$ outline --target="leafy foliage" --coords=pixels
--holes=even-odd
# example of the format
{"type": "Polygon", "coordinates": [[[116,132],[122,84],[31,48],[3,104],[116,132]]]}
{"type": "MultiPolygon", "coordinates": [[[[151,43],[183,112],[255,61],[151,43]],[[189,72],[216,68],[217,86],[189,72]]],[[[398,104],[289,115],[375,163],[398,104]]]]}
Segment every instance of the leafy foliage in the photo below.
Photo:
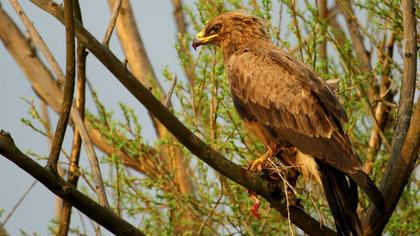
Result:
{"type": "MultiPolygon", "coordinates": [[[[363,160],[367,160],[372,148],[370,141],[375,126],[371,115],[378,103],[386,98],[377,91],[386,78],[393,82],[386,90],[392,96],[386,101],[390,109],[382,130],[388,143],[392,138],[395,115],[394,94],[402,75],[398,69],[401,59],[384,65],[384,59],[381,55],[385,44],[392,33],[395,38],[395,53],[401,53],[402,23],[398,1],[355,1],[356,16],[364,22],[368,38],[380,39],[380,45],[372,41],[367,42],[370,52],[372,71],[364,74],[350,35],[343,30],[345,22],[338,22],[338,28],[334,27],[319,15],[318,8],[312,1],[248,1],[230,0],[199,1],[193,6],[184,6],[183,10],[192,28],[190,32],[181,36],[176,48],[182,67],[192,67],[194,73],[192,80],[182,79],[176,84],[175,93],[176,104],[171,109],[184,124],[227,158],[245,166],[264,152],[264,146],[245,130],[233,107],[229,94],[229,88],[220,51],[207,46],[192,56],[186,54],[191,40],[208,19],[226,11],[237,10],[247,11],[264,19],[274,42],[311,66],[323,79],[340,79],[337,95],[348,113],[349,123],[345,127],[357,153],[363,160]],[[328,40],[327,49],[328,57],[324,58],[320,55],[319,46],[328,40]]],[[[142,122],[129,106],[119,103],[124,120],[115,119],[112,114],[100,100],[100,95],[91,90],[97,112],[87,112],[86,118],[107,142],[113,151],[103,154],[101,161],[108,171],[106,186],[115,212],[129,219],[148,235],[172,235],[176,232],[183,235],[192,235],[198,232],[204,235],[275,235],[300,232],[264,201],[260,209],[261,219],[254,218],[250,211],[253,203],[246,190],[231,182],[192,156],[190,152],[172,139],[162,138],[148,144],[142,136],[142,122]],[[178,149],[190,170],[188,177],[194,189],[188,195],[178,190],[175,173],[168,168],[178,149]]],[[[407,235],[415,232],[420,226],[420,210],[418,206],[418,178],[413,176],[386,230],[389,234],[407,235]]],[[[333,227],[333,223],[320,186],[310,186],[301,179],[297,187],[297,194],[305,210],[316,218],[333,227]]],[[[374,165],[371,171],[371,177],[380,177],[389,156],[389,147],[381,144],[374,152],[374,165]]],[[[30,111],[32,119],[40,121],[44,128],[37,128],[29,119],[21,119],[24,123],[47,137],[49,132],[32,104],[30,111]]],[[[81,173],[86,183],[93,181],[88,171],[82,168],[81,173]]],[[[162,72],[164,78],[170,81],[176,76],[167,69],[162,72]]],[[[366,209],[367,198],[361,196],[361,213],[366,209]]],[[[71,231],[78,236],[84,234],[75,226],[71,231]]],[[[338,6],[333,6],[330,11],[336,11],[338,6]]],[[[91,189],[85,188],[86,193],[92,193],[91,189]]]]}

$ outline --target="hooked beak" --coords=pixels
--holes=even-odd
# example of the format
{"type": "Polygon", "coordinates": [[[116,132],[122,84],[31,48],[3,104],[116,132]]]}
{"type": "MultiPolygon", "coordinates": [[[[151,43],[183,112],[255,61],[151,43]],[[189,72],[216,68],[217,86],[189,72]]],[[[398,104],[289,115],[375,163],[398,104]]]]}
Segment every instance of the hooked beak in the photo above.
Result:
{"type": "Polygon", "coordinates": [[[192,42],[192,46],[196,51],[196,48],[202,45],[206,44],[212,40],[214,38],[218,36],[218,34],[216,34],[206,37],[203,36],[204,34],[202,30],[201,32],[199,32],[193,40],[192,42]]]}

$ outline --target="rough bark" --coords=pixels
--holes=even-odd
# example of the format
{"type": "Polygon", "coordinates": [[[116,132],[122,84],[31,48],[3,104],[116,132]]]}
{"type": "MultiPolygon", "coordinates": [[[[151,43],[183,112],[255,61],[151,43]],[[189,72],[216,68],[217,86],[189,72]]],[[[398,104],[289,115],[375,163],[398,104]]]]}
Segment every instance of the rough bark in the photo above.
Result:
{"type": "Polygon", "coordinates": [[[117,216],[111,211],[97,203],[80,192],[60,177],[43,167],[21,152],[15,145],[9,134],[1,130],[0,133],[0,154],[13,162],[32,176],[54,193],[70,203],[79,210],[111,232],[117,235],[139,235],[143,236],[144,234],[133,226],[121,218],[117,216]]]}

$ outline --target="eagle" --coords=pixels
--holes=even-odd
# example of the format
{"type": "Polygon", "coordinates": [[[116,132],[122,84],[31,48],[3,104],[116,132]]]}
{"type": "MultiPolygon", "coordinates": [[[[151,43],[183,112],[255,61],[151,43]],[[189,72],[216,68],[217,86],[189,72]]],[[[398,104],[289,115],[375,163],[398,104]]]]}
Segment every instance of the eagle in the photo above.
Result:
{"type": "Polygon", "coordinates": [[[362,162],[354,152],[350,141],[341,124],[348,121],[345,111],[325,81],[315,74],[312,69],[277,47],[270,39],[263,21],[257,17],[240,12],[229,12],[222,14],[207,21],[204,28],[197,34],[192,43],[194,49],[202,45],[214,45],[222,49],[226,73],[229,81],[232,99],[235,109],[249,131],[253,133],[267,147],[267,153],[252,163],[251,170],[255,169],[268,158],[272,158],[285,148],[295,149],[294,155],[281,159],[285,164],[298,167],[299,171],[307,178],[314,178],[321,183],[334,220],[338,235],[361,235],[362,231],[359,217],[357,213],[358,197],[358,187],[362,189],[378,210],[384,211],[385,205],[383,196],[373,182],[362,169],[362,162]]]}

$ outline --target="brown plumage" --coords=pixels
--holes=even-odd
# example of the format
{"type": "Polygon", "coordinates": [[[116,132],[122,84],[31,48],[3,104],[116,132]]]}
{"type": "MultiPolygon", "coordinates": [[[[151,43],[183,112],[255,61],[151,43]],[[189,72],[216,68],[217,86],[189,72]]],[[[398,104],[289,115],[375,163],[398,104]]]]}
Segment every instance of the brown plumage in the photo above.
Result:
{"type": "Polygon", "coordinates": [[[383,210],[384,206],[383,196],[366,174],[362,170],[362,162],[354,153],[350,142],[342,127],[342,123],[347,121],[347,117],[343,108],[324,81],[320,78],[308,67],[276,47],[270,40],[261,21],[256,17],[236,12],[222,14],[208,21],[205,27],[192,42],[194,48],[204,44],[218,45],[223,51],[225,67],[229,79],[233,101],[236,109],[248,129],[256,135],[273,154],[282,147],[294,147],[299,150],[294,160],[287,160],[300,168],[303,173],[307,172],[322,182],[325,194],[336,223],[337,232],[341,235],[360,235],[360,221],[356,212],[357,204],[357,189],[356,184],[365,192],[378,209],[383,210]]]}

